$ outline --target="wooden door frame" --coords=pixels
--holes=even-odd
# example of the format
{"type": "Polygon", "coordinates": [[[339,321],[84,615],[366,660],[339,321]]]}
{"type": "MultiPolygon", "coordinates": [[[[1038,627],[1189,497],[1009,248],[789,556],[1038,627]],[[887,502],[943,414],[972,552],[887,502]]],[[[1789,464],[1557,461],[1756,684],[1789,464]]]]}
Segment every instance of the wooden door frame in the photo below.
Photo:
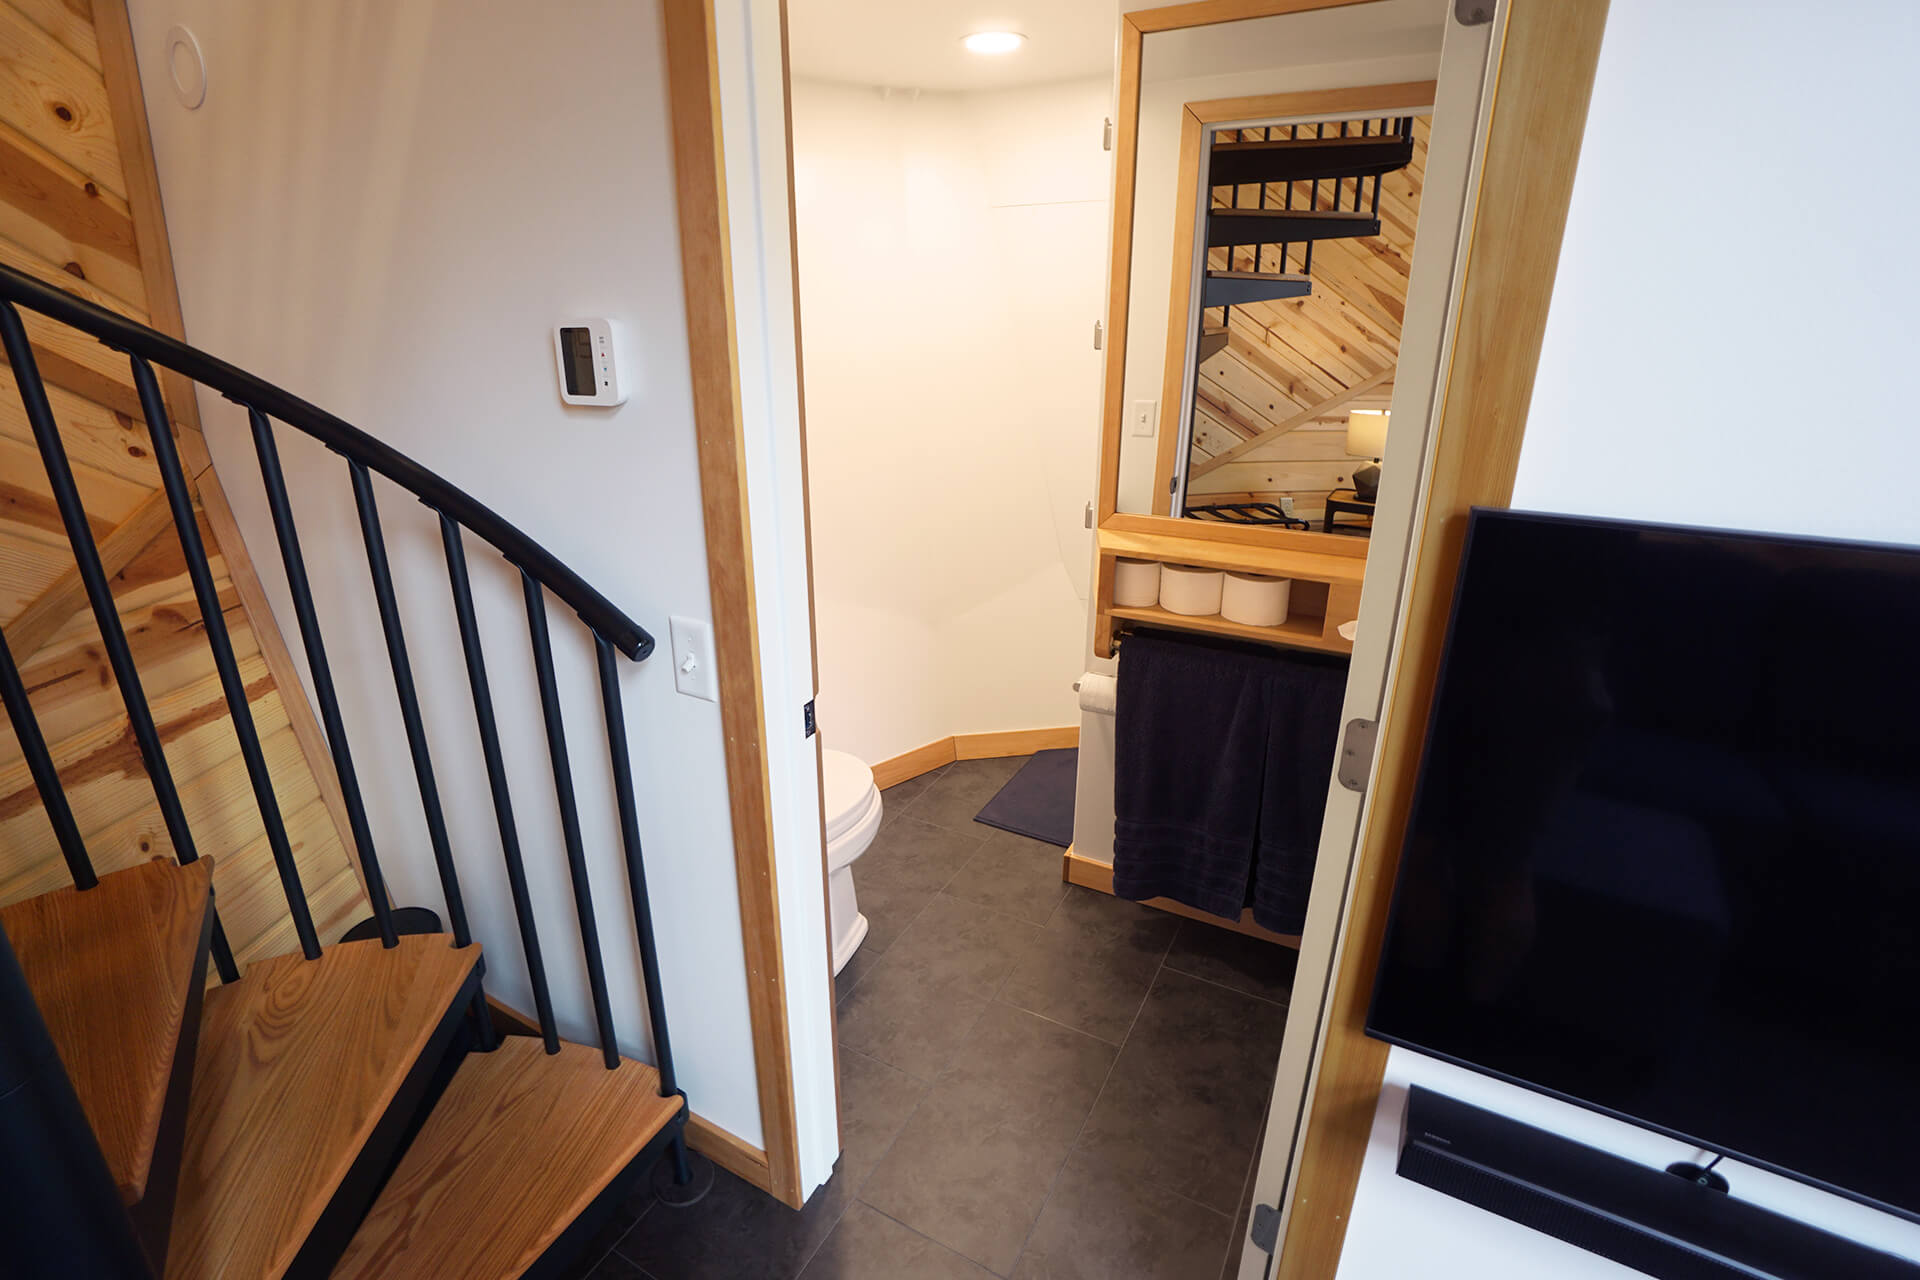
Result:
{"type": "MultiPolygon", "coordinates": [[[[1432,110],[1437,84],[1432,80],[1196,101],[1184,104],[1177,174],[1176,214],[1173,225],[1173,254],[1168,321],[1152,499],[1155,516],[1171,516],[1171,488],[1185,422],[1187,356],[1190,338],[1198,224],[1200,158],[1208,129],[1228,121],[1269,121],[1332,116],[1369,116],[1391,111],[1420,113],[1432,110]]],[[[1339,535],[1309,534],[1311,541],[1298,544],[1304,549],[1333,548],[1325,540],[1339,535]]],[[[1339,536],[1340,543],[1352,543],[1353,539],[1339,536]]]]}
{"type": "Polygon", "coordinates": [[[737,1140],[707,1148],[689,1127],[693,1144],[734,1173],[796,1209],[801,1205],[799,1136],[786,997],[758,621],[746,484],[746,463],[720,103],[720,82],[712,0],[667,0],[662,6],[693,399],[718,681],[742,936],[764,1151],[737,1140]]]}
{"type": "Polygon", "coordinates": [[[1388,1046],[1365,1035],[1364,1025],[1420,758],[1469,511],[1474,505],[1505,506],[1511,499],[1609,0],[1505,0],[1494,20],[1504,24],[1494,43],[1498,68],[1457,311],[1457,325],[1434,442],[1434,461],[1416,536],[1402,631],[1390,668],[1387,706],[1301,1125],[1276,1276],[1280,1280],[1324,1280],[1336,1273],[1384,1077],[1388,1046]]]}

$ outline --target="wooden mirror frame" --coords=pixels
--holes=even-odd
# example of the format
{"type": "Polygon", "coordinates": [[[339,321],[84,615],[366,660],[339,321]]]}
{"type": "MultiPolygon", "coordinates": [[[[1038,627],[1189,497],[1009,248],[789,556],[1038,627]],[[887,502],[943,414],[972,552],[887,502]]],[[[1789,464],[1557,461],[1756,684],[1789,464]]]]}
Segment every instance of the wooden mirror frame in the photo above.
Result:
{"type": "MultiPolygon", "coordinates": [[[[1327,600],[1316,634],[1281,641],[1334,652],[1350,651],[1351,644],[1337,636],[1337,626],[1357,614],[1360,577],[1368,548],[1364,538],[1177,518],[1161,510],[1151,515],[1117,511],[1135,214],[1143,41],[1146,34],[1378,2],[1374,0],[1200,0],[1125,14],[1121,18],[1114,160],[1113,222],[1103,384],[1100,474],[1096,504],[1095,655],[1111,657],[1116,622],[1113,610],[1114,563],[1121,555],[1288,576],[1327,600]]],[[[1246,104],[1281,104],[1271,114],[1301,114],[1432,105],[1433,83],[1382,85],[1190,104],[1184,128],[1198,129],[1209,120],[1246,118],[1246,104]]],[[[1164,397],[1155,466],[1173,464],[1166,421],[1178,419],[1184,372],[1184,336],[1191,265],[1176,266],[1173,307],[1180,313],[1168,336],[1170,352],[1180,342],[1163,381],[1174,389],[1164,397]]],[[[1190,219],[1176,220],[1175,252],[1191,257],[1193,228],[1190,219]]],[[[1182,184],[1198,180],[1182,171],[1182,184]]],[[[1189,186],[1181,198],[1198,197],[1189,186]]]]}

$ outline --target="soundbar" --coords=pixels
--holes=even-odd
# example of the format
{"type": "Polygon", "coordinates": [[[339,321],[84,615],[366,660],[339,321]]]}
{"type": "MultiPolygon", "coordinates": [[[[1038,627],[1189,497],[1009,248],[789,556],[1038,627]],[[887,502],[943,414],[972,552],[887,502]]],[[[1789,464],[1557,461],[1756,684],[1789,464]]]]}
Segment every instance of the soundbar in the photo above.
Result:
{"type": "Polygon", "coordinates": [[[1920,1265],[1831,1234],[1665,1171],[1639,1164],[1413,1085],[1406,1108],[1398,1170],[1400,1176],[1661,1280],[1920,1280],[1920,1265]]]}

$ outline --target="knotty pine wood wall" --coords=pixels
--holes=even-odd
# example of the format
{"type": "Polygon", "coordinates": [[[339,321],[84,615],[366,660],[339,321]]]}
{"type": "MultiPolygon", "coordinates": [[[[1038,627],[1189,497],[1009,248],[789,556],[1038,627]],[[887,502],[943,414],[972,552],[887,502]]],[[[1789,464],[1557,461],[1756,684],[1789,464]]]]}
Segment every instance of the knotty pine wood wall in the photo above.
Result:
{"type": "MultiPolygon", "coordinates": [[[[29,333],[177,786],[200,853],[214,857],[216,898],[230,941],[242,963],[298,948],[166,505],[125,359],[91,339],[26,314],[29,333]]],[[[177,311],[144,118],[128,118],[142,109],[122,0],[0,0],[0,262],[163,330],[177,311]]],[[[0,623],[26,684],[96,868],[103,873],[173,852],[83,593],[10,368],[0,361],[0,623]]],[[[244,682],[321,938],[330,942],[368,910],[336,818],[337,788],[280,636],[256,636],[253,622],[273,626],[265,608],[244,608],[237,582],[252,582],[246,551],[204,508],[223,509],[187,397],[170,397],[183,457],[196,474],[202,525],[244,682]]],[[[9,723],[0,722],[0,904],[67,884],[55,839],[9,723]]]]}
{"type": "MultiPolygon", "coordinates": [[[[1194,467],[1395,366],[1427,152],[1428,116],[1414,119],[1415,154],[1409,167],[1383,177],[1380,200],[1381,236],[1318,242],[1314,249],[1312,295],[1299,299],[1231,307],[1227,345],[1200,366],[1192,456],[1194,467]]],[[[1318,521],[1328,492],[1350,486],[1351,469],[1359,462],[1344,452],[1348,409],[1386,409],[1391,401],[1391,378],[1385,384],[1190,481],[1190,501],[1273,501],[1288,495],[1302,517],[1318,521]]],[[[1239,208],[1259,204],[1258,184],[1239,188],[1239,208]]],[[[1278,270],[1278,248],[1267,246],[1261,270],[1278,270]]],[[[1284,201],[1284,184],[1268,187],[1268,205],[1278,208],[1284,201]]],[[[1209,251],[1211,268],[1227,267],[1227,249],[1209,251]]],[[[1287,269],[1301,270],[1301,246],[1292,246],[1287,269]]],[[[1249,270],[1252,249],[1240,248],[1234,265],[1249,270]]],[[[1319,208],[1331,207],[1331,183],[1321,183],[1319,208]]],[[[1216,207],[1229,205],[1230,187],[1214,191],[1216,207]]],[[[1204,323],[1217,327],[1219,311],[1207,311],[1204,323]]],[[[1352,207],[1350,184],[1343,203],[1352,207]]]]}

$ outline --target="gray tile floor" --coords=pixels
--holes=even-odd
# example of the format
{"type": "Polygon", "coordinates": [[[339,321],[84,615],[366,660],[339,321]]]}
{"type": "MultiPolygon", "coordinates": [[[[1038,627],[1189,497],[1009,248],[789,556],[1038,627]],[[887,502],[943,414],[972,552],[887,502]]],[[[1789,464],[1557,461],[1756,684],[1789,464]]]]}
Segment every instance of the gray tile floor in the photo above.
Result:
{"type": "Polygon", "coordinates": [[[850,1280],[1003,1276],[1019,1280],[1215,1280],[1224,1273],[1265,1111],[1293,974],[1293,952],[1062,883],[1060,849],[974,823],[976,813],[1024,761],[961,761],[885,792],[886,822],[854,873],[870,936],[837,980],[843,1154],[831,1180],[797,1213],[722,1171],[701,1204],[681,1210],[636,1195],[584,1259],[579,1274],[594,1280],[850,1280]]]}

